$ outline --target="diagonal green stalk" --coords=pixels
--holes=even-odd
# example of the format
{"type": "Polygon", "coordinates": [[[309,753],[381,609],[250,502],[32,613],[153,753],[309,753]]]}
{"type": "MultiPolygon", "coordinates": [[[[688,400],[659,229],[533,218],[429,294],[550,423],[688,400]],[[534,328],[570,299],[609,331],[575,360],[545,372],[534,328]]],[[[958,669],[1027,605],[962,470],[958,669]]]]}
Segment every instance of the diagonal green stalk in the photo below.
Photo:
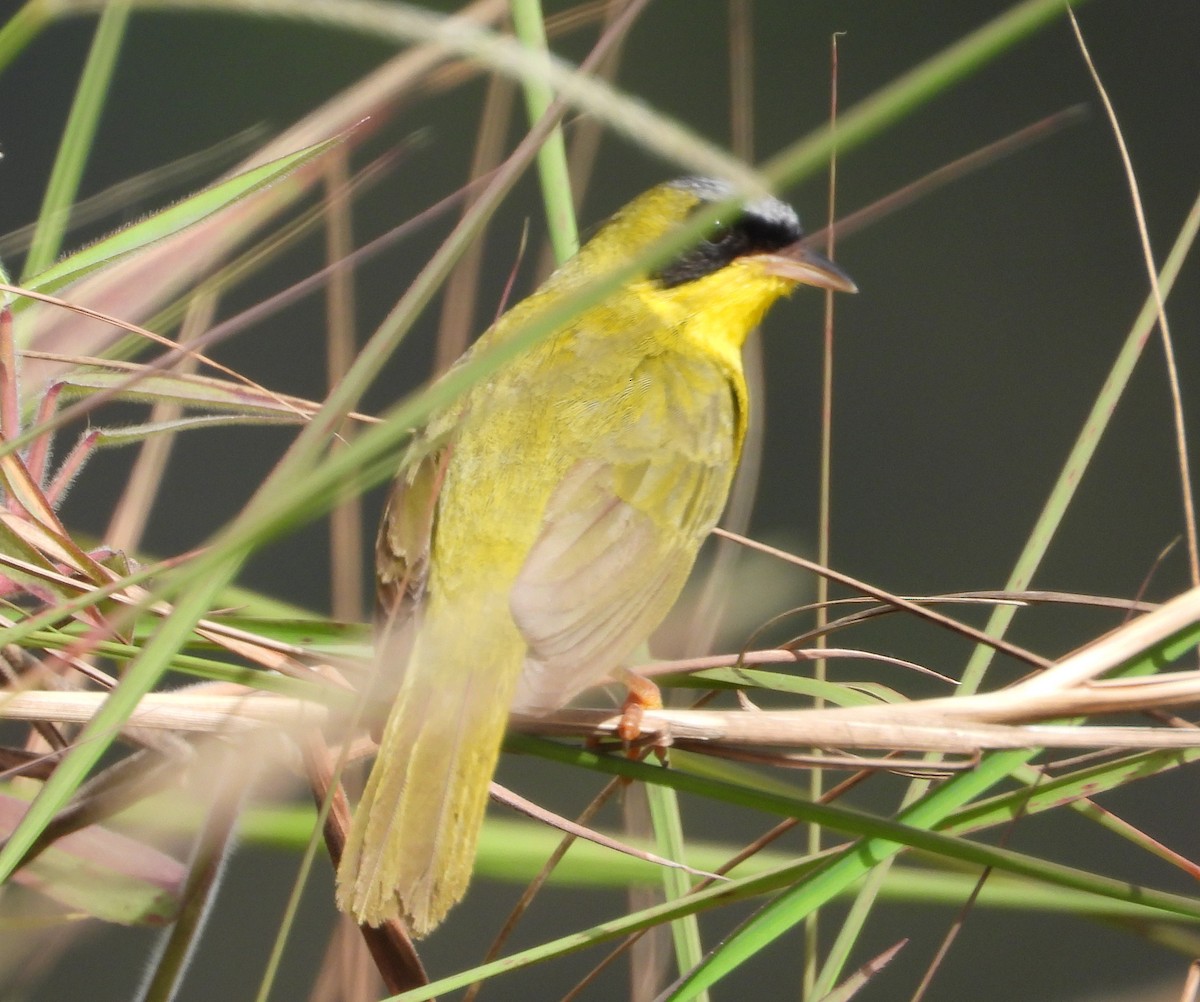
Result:
{"type": "MultiPolygon", "coordinates": [[[[561,88],[561,100],[594,114],[635,139],[653,133],[655,139],[667,138],[654,149],[692,168],[725,175],[749,192],[763,188],[761,177],[702,141],[694,144],[670,120],[649,113],[641,104],[586,76],[570,74],[557,59],[540,66],[517,67],[515,54],[492,33],[466,26],[454,19],[438,19],[403,5],[388,6],[344,0],[335,5],[316,3],[300,5],[294,0],[261,0],[246,12],[233,0],[181,0],[166,9],[219,9],[258,15],[292,16],[397,38],[439,42],[462,55],[479,59],[496,70],[523,79],[541,74],[561,88]]],[[[1059,0],[1030,0],[928,61],[851,110],[839,120],[839,150],[865,141],[957,79],[982,66],[983,62],[1023,37],[1061,9],[1059,0]]],[[[720,217],[726,206],[713,206],[627,268],[618,269],[589,286],[578,308],[582,310],[638,271],[667,259],[720,217]]],[[[831,149],[827,130],[818,130],[771,161],[764,173],[771,180],[791,183],[820,168],[831,149]]],[[[34,437],[28,433],[0,445],[0,455],[25,447],[34,437]]],[[[82,11],[99,6],[99,0],[71,0],[70,9],[82,11]]],[[[140,0],[137,8],[162,9],[164,0],[140,0]]],[[[518,338],[512,346],[522,351],[528,342],[518,338]]],[[[377,355],[370,364],[377,365],[382,361],[377,355]]],[[[347,398],[362,390],[348,390],[347,398]]]]}
{"type": "MultiPolygon", "coordinates": [[[[1060,525],[1139,358],[1161,312],[1157,287],[1138,315],[1089,414],[1005,587],[1015,591],[1028,589],[1033,576],[1060,525]]],[[[876,873],[855,899],[817,986],[817,994],[832,987],[867,917],[874,896],[883,880],[883,873],[876,873]]],[[[1200,220],[1200,200],[1187,218],[1163,273],[1163,297],[1167,294],[1195,237],[1200,220]]],[[[957,693],[964,696],[977,691],[994,655],[994,648],[978,644],[970,658],[957,693]]],[[[984,630],[993,637],[1003,637],[1017,610],[1015,606],[996,605],[984,630]]],[[[1024,767],[1016,772],[1023,782],[1035,784],[1041,775],[1024,767]]],[[[1089,805],[1078,803],[1076,810],[1087,810],[1089,805]]],[[[922,787],[918,783],[913,792],[918,794],[922,787]]]]}
{"type": "MultiPolygon", "coordinates": [[[[967,833],[1007,822],[1020,813],[1026,816],[1077,802],[1083,797],[1095,797],[1111,789],[1122,788],[1135,781],[1157,775],[1200,758],[1200,748],[1183,750],[1154,750],[1135,753],[1115,760],[1050,777],[1040,776],[1041,780],[1033,789],[1021,788],[976,802],[952,815],[942,827],[943,832],[967,833]]],[[[1028,787],[1034,787],[1032,778],[1026,781],[1028,787]]]]}
{"type": "MultiPolygon", "coordinates": [[[[542,144],[537,154],[537,165],[550,236],[557,262],[561,264],[578,250],[579,239],[561,124],[556,124],[542,144]]],[[[548,44],[540,0],[510,0],[511,16],[516,36],[530,51],[547,54],[548,44]]],[[[535,123],[547,112],[555,93],[547,80],[526,79],[523,84],[528,116],[531,124],[535,123]]]]}
{"type": "MultiPolygon", "coordinates": [[[[1120,397],[1128,383],[1140,354],[1162,311],[1156,288],[1154,294],[1143,306],[1091,410],[1010,577],[1006,587],[1015,590],[1026,590],[1062,520],[1120,397]]],[[[830,989],[844,965],[870,910],[874,896],[883,882],[887,862],[879,866],[857,897],[848,914],[817,985],[817,994],[830,989]]],[[[1170,258],[1164,272],[1172,283],[1195,237],[1200,217],[1199,200],[1187,218],[1173,253],[1174,267],[1170,258]]],[[[977,691],[994,654],[994,648],[978,645],[968,663],[958,693],[964,695],[977,691]]],[[[991,636],[1002,638],[1016,613],[1016,606],[996,606],[984,630],[991,636]]],[[[1027,784],[1036,784],[1041,778],[1039,773],[1024,766],[1014,771],[1014,777],[1027,784]]],[[[1086,802],[1078,802],[1072,806],[1077,811],[1094,813],[1086,802]]],[[[912,793],[921,793],[921,784],[916,784],[912,793]]]]}
{"type": "MultiPolygon", "coordinates": [[[[691,972],[671,999],[689,999],[708,987],[872,870],[895,856],[904,845],[887,839],[869,838],[855,845],[814,878],[781,895],[725,942],[721,950],[691,972]]],[[[947,817],[1025,765],[1039,753],[1035,748],[989,754],[973,771],[958,775],[899,812],[898,821],[916,828],[931,828],[941,825],[947,817]]],[[[1085,465],[1096,447],[1098,436],[1158,315],[1154,301],[1148,298],[1071,457],[1085,465]]],[[[1168,295],[1200,228],[1200,198],[1196,199],[1159,277],[1163,295],[1168,295]]],[[[815,990],[829,989],[837,978],[837,964],[827,963],[815,990]]],[[[1063,492],[1061,508],[1069,501],[1075,486],[1064,473],[1055,489],[1063,492]]],[[[852,928],[856,931],[871,902],[868,898],[854,913],[852,928]]],[[[1038,525],[1050,534],[1058,520],[1044,514],[1038,525]]],[[[1068,464],[1069,469],[1081,473],[1083,468],[1068,464]]],[[[1039,541],[1043,551],[1049,535],[1039,541]]]]}
{"type": "MultiPolygon", "coordinates": [[[[665,858],[681,862],[688,858],[677,794],[673,789],[650,784],[646,789],[655,838],[656,853],[665,858]]],[[[697,917],[693,914],[679,917],[671,923],[671,933],[679,972],[689,970],[701,961],[704,952],[697,917]]],[[[665,900],[671,902],[685,898],[691,890],[691,879],[685,870],[664,867],[660,870],[665,900]]]]}
{"type": "MultiPolygon", "coordinates": [[[[1126,387],[1157,320],[1158,308],[1154,298],[1148,298],[1138,315],[1089,413],[1005,587],[1015,591],[1027,589],[1077,489],[1126,387]]],[[[1200,229],[1200,201],[1200,197],[1193,205],[1159,277],[1163,298],[1167,296],[1200,229]]],[[[993,655],[992,648],[978,646],[965,669],[959,692],[965,694],[976,692],[993,655]]],[[[984,629],[992,637],[1002,637],[1015,616],[1016,606],[996,605],[984,629]]]]}
{"type": "Polygon", "coordinates": [[[0,72],[7,68],[37,34],[54,20],[56,12],[47,0],[26,0],[22,7],[0,27],[0,72]]]}
{"type": "Polygon", "coordinates": [[[105,7],[101,14],[63,133],[39,214],[38,224],[24,265],[23,278],[48,268],[58,254],[68,222],[70,209],[74,202],[99,123],[124,35],[130,9],[126,0],[120,0],[105,7]]]}
{"type": "MultiPolygon", "coordinates": [[[[1178,916],[1200,920],[1200,899],[1139,887],[1012,851],[952,838],[905,822],[885,820],[847,808],[813,804],[801,799],[758,792],[614,756],[606,756],[520,735],[509,737],[509,745],[550,760],[657,783],[682,792],[804,820],[812,820],[836,830],[868,837],[849,851],[852,863],[860,853],[875,855],[892,846],[894,852],[905,845],[975,866],[988,866],[1045,884],[1097,896],[1098,907],[1102,899],[1158,909],[1163,920],[1178,916]]],[[[584,948],[713,905],[741,900],[788,885],[802,891],[813,887],[812,908],[825,903],[835,894],[846,889],[837,872],[848,856],[841,856],[814,875],[813,865],[807,861],[751,877],[719,883],[684,899],[621,918],[440,980],[403,996],[405,1002],[419,1002],[477,981],[584,948]]],[[[675,990],[670,998],[693,998],[696,985],[689,980],[675,990]]],[[[740,930],[729,939],[722,951],[709,956],[718,958],[739,939],[740,930]]],[[[773,910],[793,892],[788,891],[767,907],[773,910]]],[[[969,787],[971,773],[961,776],[969,787]]],[[[1020,757],[1024,751],[1003,754],[1020,757]]]]}

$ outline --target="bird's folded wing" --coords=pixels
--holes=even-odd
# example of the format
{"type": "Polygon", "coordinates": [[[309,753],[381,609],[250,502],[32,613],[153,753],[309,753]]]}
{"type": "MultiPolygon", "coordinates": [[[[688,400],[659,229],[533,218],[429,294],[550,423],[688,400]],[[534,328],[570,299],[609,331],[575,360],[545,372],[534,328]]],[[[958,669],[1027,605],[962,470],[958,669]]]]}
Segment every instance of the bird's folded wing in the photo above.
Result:
{"type": "Polygon", "coordinates": [[[569,471],[547,504],[540,531],[516,580],[509,602],[515,621],[529,648],[513,708],[523,712],[550,712],[621,665],[635,647],[661,622],[682,589],[700,543],[720,514],[728,486],[728,475],[707,462],[677,460],[670,463],[582,461],[569,471]]]}

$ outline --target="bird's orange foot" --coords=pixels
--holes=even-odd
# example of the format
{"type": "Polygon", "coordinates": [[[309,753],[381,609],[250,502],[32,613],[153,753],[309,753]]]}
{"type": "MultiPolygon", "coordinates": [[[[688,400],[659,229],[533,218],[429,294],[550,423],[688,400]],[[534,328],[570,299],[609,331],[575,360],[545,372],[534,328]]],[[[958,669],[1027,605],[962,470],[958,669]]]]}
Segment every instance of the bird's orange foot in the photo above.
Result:
{"type": "Polygon", "coordinates": [[[642,722],[646,709],[661,709],[663,705],[660,689],[653,682],[646,678],[630,672],[622,672],[621,681],[628,687],[628,693],[622,709],[622,716],[617,728],[617,735],[627,744],[632,744],[642,737],[642,722]]]}

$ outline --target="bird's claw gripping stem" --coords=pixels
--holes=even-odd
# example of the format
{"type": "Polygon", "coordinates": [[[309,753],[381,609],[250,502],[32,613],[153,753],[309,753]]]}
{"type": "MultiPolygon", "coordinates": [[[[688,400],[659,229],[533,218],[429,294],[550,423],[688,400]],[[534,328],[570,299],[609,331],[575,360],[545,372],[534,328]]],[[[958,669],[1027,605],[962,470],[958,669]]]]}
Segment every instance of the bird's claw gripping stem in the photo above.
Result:
{"type": "Polygon", "coordinates": [[[657,685],[645,677],[624,670],[620,676],[621,682],[626,685],[628,691],[622,710],[622,716],[617,728],[617,735],[627,744],[632,744],[642,737],[642,723],[645,711],[663,708],[661,693],[657,685]]]}

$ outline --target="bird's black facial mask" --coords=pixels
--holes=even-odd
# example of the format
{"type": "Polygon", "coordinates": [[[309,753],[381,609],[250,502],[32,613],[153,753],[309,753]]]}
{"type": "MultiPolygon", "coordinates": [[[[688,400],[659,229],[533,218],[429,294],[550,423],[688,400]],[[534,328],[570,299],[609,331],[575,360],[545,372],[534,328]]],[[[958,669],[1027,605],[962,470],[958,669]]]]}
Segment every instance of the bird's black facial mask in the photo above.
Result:
{"type": "MultiPolygon", "coordinates": [[[[804,235],[794,211],[784,203],[774,199],[764,199],[749,205],[729,222],[718,221],[705,239],[650,276],[663,288],[672,288],[716,272],[739,257],[751,254],[772,252],[793,244],[804,235]]],[[[712,202],[729,196],[725,189],[712,191],[698,187],[701,182],[712,184],[705,179],[685,179],[676,183],[681,187],[691,187],[702,196],[692,213],[706,209],[712,202]]]]}

